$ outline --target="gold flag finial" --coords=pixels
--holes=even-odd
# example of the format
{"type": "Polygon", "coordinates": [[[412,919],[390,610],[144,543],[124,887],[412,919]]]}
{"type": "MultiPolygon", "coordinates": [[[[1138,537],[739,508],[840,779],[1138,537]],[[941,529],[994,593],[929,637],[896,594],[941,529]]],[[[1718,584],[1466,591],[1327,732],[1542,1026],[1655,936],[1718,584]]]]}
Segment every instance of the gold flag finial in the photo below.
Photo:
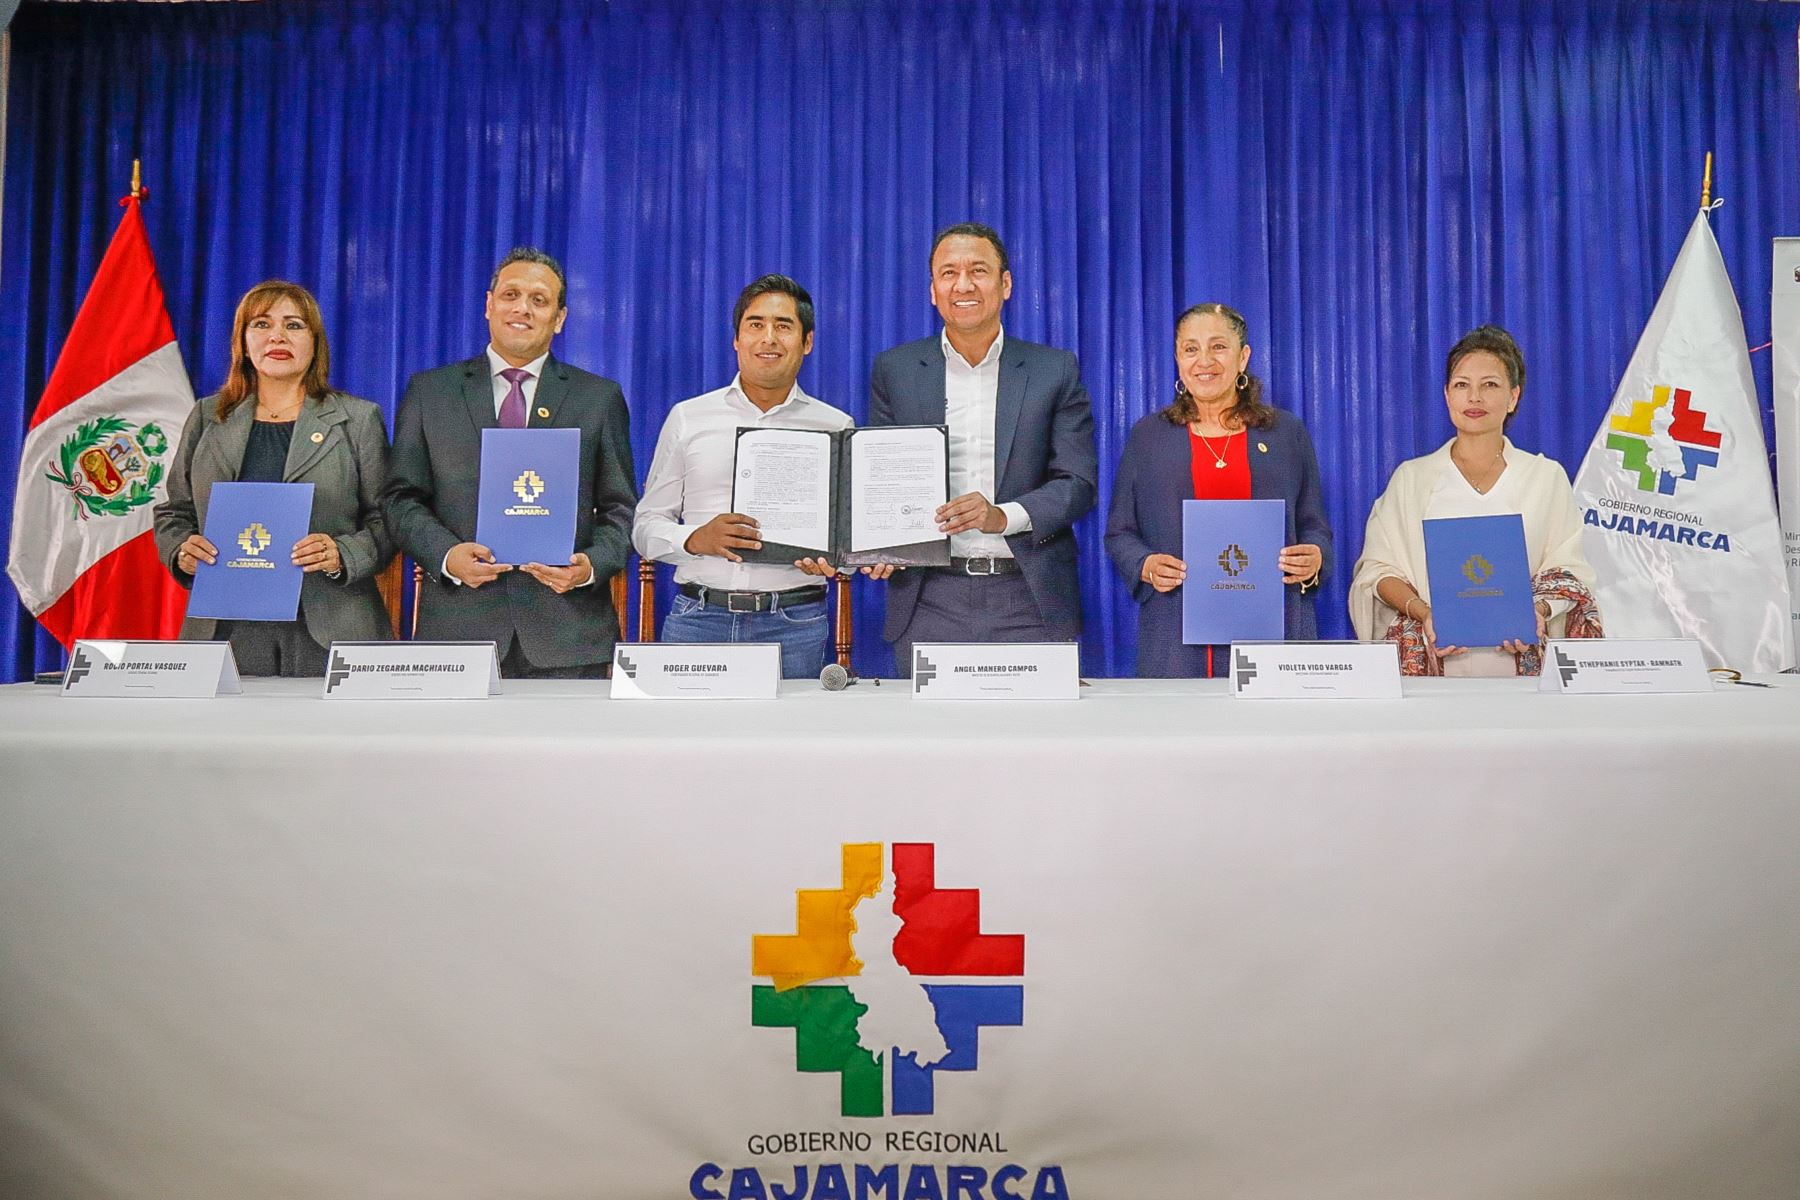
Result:
{"type": "Polygon", "coordinates": [[[1708,151],[1705,157],[1701,211],[1707,211],[1711,205],[1711,182],[1713,153],[1708,151]]]}
{"type": "Polygon", "coordinates": [[[130,195],[134,198],[138,198],[142,196],[141,175],[141,160],[134,158],[132,166],[132,174],[130,195]]]}

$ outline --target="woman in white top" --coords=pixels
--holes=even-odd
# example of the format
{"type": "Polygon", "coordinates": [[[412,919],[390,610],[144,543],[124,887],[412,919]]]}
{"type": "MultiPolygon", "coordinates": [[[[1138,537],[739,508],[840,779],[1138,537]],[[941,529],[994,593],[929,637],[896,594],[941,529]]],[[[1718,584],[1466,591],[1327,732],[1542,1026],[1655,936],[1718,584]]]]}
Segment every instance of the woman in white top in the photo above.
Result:
{"type": "Polygon", "coordinates": [[[1536,674],[1541,666],[1540,645],[1545,637],[1599,637],[1602,630],[1593,597],[1594,573],[1582,553],[1580,516],[1567,475],[1556,461],[1517,449],[1503,434],[1519,403],[1525,372],[1522,355],[1511,335],[1497,326],[1483,325],[1461,338],[1447,355],[1444,395],[1456,437],[1432,454],[1402,462],[1372,509],[1348,597],[1352,622],[1359,639],[1392,639],[1400,645],[1403,674],[1493,675],[1536,674]],[[1515,641],[1496,647],[1438,646],[1433,625],[1422,525],[1426,519],[1519,513],[1523,521],[1538,621],[1536,645],[1515,641]]]}

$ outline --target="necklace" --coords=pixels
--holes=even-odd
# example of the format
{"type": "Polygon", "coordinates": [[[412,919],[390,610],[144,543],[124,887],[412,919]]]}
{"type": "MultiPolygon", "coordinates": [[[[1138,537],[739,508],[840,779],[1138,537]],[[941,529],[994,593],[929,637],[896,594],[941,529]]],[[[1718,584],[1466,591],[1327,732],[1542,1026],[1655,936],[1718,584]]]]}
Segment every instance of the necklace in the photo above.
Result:
{"type": "MultiPolygon", "coordinates": [[[[1453,449],[1451,457],[1454,464],[1470,486],[1479,494],[1486,495],[1498,481],[1498,474],[1484,486],[1476,482],[1476,476],[1471,469],[1464,466],[1457,458],[1453,449]]],[[[1483,474],[1494,464],[1503,462],[1503,449],[1496,454],[1491,462],[1483,465],[1480,469],[1483,474]]]]}
{"type": "MultiPolygon", "coordinates": [[[[1194,434],[1214,460],[1215,469],[1224,469],[1228,466],[1226,459],[1220,451],[1215,449],[1209,439],[1195,430],[1194,434]]],[[[1230,444],[1237,431],[1231,431],[1226,434],[1224,450],[1228,453],[1230,449],[1230,444]]]]}
{"type": "Polygon", "coordinates": [[[304,402],[304,396],[301,399],[279,410],[273,410],[259,401],[257,408],[257,415],[271,422],[279,422],[296,413],[304,402]]]}

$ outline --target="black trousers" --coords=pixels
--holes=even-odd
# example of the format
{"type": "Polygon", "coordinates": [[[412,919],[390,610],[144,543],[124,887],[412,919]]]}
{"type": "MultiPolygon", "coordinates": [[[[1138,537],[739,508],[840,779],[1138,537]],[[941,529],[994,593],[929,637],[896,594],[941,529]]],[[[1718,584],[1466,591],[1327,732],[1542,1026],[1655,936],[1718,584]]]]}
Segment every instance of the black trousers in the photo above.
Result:
{"type": "Polygon", "coordinates": [[[510,642],[500,662],[502,678],[571,679],[610,679],[611,662],[602,662],[556,667],[543,667],[533,664],[524,656],[518,637],[513,637],[510,642]]]}
{"type": "Polygon", "coordinates": [[[1051,631],[1038,609],[1022,573],[985,576],[971,576],[927,569],[912,619],[900,637],[893,644],[898,678],[911,678],[914,643],[1021,642],[1065,641],[1051,631]]]}
{"type": "Polygon", "coordinates": [[[302,620],[284,622],[221,621],[216,624],[215,638],[230,641],[240,676],[324,677],[328,650],[314,641],[302,620]]]}

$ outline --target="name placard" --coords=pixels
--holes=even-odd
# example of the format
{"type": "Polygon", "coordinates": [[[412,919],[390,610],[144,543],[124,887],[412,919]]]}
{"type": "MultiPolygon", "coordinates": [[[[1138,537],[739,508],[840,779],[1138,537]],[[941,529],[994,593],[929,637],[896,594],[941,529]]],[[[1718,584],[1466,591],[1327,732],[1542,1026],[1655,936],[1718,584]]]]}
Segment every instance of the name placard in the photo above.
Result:
{"type": "Polygon", "coordinates": [[[1286,642],[1238,642],[1231,645],[1230,694],[1245,699],[1401,699],[1402,692],[1397,645],[1391,642],[1321,641],[1290,641],[1286,642]]]}
{"type": "Polygon", "coordinates": [[[780,647],[773,643],[621,643],[615,647],[611,689],[613,699],[732,699],[775,700],[781,675],[780,647]]]}
{"type": "Polygon", "coordinates": [[[329,700],[404,699],[482,699],[500,693],[497,651],[493,641],[406,642],[384,641],[341,641],[332,643],[328,657],[323,696],[329,700]]]}
{"type": "Polygon", "coordinates": [[[1697,693],[1714,691],[1699,641],[1691,639],[1577,639],[1549,641],[1546,645],[1539,690],[1566,694],[1697,693]]]}
{"type": "Polygon", "coordinates": [[[1050,643],[916,643],[913,648],[912,677],[914,698],[935,700],[1076,700],[1079,695],[1079,648],[1074,642],[1050,643]]]}
{"type": "Polygon", "coordinates": [[[231,647],[228,642],[77,640],[64,675],[62,695],[74,697],[153,698],[194,699],[241,693],[241,685],[231,647]]]}

